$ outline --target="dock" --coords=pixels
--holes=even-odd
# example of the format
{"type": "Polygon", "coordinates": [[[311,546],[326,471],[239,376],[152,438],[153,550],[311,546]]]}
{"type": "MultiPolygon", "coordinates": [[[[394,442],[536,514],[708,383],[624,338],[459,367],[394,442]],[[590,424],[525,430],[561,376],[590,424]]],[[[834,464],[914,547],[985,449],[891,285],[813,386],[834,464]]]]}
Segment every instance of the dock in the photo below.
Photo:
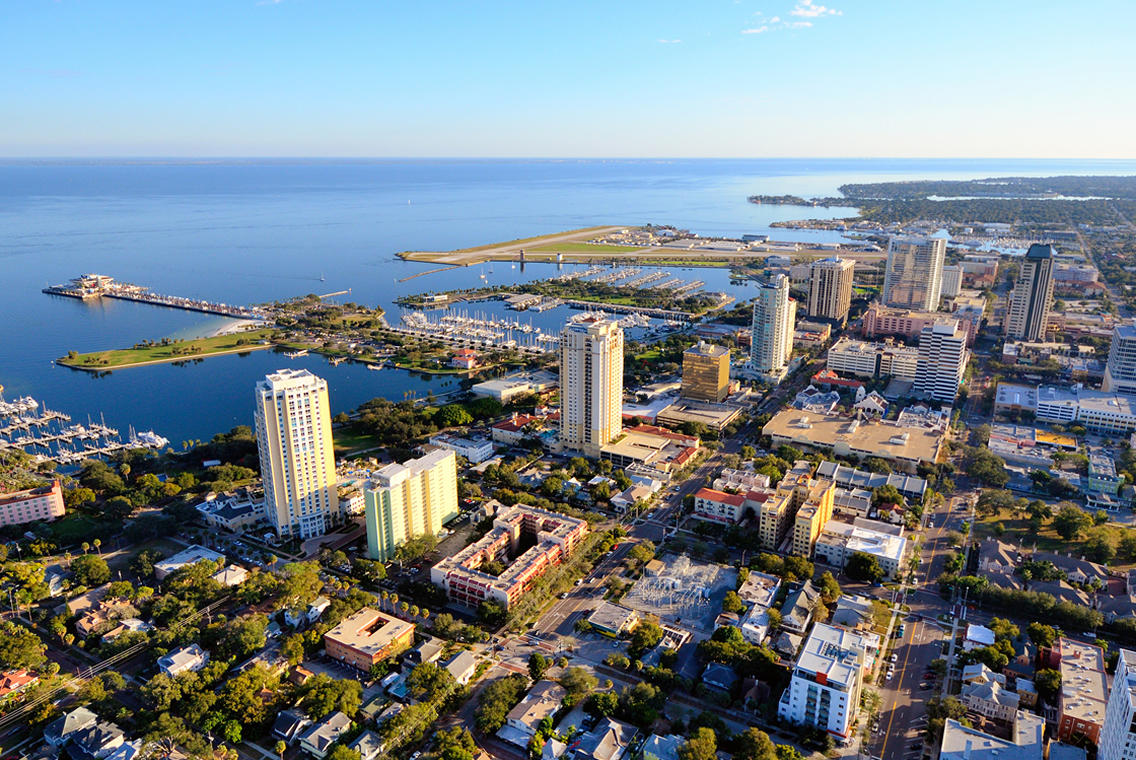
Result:
{"type": "Polygon", "coordinates": [[[267,320],[267,315],[248,307],[154,293],[145,287],[117,281],[106,275],[88,274],[74,279],[68,284],[47,287],[42,290],[45,294],[62,296],[83,300],[111,298],[234,318],[258,320],[267,320]]]}

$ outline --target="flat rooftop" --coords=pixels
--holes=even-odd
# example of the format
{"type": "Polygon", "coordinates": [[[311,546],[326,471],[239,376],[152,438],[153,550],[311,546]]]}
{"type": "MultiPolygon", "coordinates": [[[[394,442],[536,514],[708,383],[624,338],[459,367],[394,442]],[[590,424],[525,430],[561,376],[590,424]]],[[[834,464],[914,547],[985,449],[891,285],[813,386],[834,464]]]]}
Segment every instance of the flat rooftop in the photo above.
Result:
{"type": "Polygon", "coordinates": [[[864,457],[873,456],[916,463],[920,462],[935,463],[943,440],[942,432],[920,428],[903,428],[887,422],[865,422],[838,415],[805,414],[797,410],[785,410],[776,415],[763,427],[763,434],[783,439],[806,446],[833,448],[838,455],[846,451],[864,457]]]}
{"type": "Polygon", "coordinates": [[[1060,698],[1060,709],[1062,713],[1089,722],[1103,725],[1106,707],[1109,697],[1108,680],[1106,675],[1103,650],[1099,647],[1061,637],[1058,642],[1061,657],[1060,668],[1062,683],[1060,698]]]}
{"type": "Polygon", "coordinates": [[[394,640],[414,628],[413,624],[381,613],[377,610],[366,608],[343,621],[337,626],[325,634],[325,639],[330,639],[363,653],[373,656],[379,653],[394,640]]]}
{"type": "MultiPolygon", "coordinates": [[[[840,628],[818,623],[808,637],[795,665],[795,669],[811,674],[824,674],[828,683],[835,684],[848,688],[853,685],[858,674],[865,665],[867,655],[873,644],[868,637],[840,628]]],[[[878,637],[874,645],[878,646],[878,637]]]]}
{"type": "Polygon", "coordinates": [[[704,424],[716,430],[721,430],[742,414],[741,408],[727,405],[710,403],[687,399],[680,399],[657,412],[657,421],[661,424],[680,425],[686,422],[696,422],[704,424]]]}

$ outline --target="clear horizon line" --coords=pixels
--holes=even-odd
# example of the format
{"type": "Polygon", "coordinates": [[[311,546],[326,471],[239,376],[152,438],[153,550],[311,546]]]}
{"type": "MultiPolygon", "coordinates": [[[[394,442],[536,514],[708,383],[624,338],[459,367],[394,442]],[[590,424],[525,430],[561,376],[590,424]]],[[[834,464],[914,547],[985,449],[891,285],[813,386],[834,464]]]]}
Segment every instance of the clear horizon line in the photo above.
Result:
{"type": "Polygon", "coordinates": [[[85,162],[162,161],[166,162],[283,161],[367,162],[376,161],[489,161],[512,162],[596,162],[687,161],[915,161],[946,162],[970,161],[1043,162],[1136,163],[1136,158],[1038,157],[959,156],[949,157],[917,156],[624,156],[350,156],[280,155],[227,155],[205,156],[171,155],[128,155],[94,156],[65,155],[53,156],[0,156],[1,163],[81,161],[85,162]]]}

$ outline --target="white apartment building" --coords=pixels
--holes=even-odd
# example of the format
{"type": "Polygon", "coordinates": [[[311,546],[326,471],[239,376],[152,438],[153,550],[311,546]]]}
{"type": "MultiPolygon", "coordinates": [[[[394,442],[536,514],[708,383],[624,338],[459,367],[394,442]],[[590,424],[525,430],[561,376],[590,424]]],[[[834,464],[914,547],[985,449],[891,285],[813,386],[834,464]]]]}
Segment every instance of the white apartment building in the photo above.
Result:
{"type": "Polygon", "coordinates": [[[391,464],[379,470],[363,492],[369,555],[371,559],[385,562],[393,557],[397,548],[410,539],[430,534],[436,536],[444,524],[458,515],[456,453],[448,450],[438,450],[418,459],[402,464],[391,464]]]}
{"type": "Polygon", "coordinates": [[[753,368],[779,382],[786,372],[788,362],[792,354],[796,309],[797,303],[789,297],[789,280],[783,275],[777,275],[768,283],[760,283],[753,309],[752,336],[750,360],[753,368]]]}
{"type": "Polygon", "coordinates": [[[942,279],[941,296],[946,297],[954,297],[959,295],[962,289],[963,266],[959,265],[949,265],[942,268],[942,279]]]}
{"type": "Polygon", "coordinates": [[[694,512],[693,516],[698,519],[733,525],[740,522],[745,510],[746,497],[741,494],[732,494],[702,487],[695,495],[694,512]]]}
{"type": "Polygon", "coordinates": [[[932,399],[953,404],[958,393],[969,357],[967,349],[967,334],[957,322],[929,325],[922,330],[918,350],[918,361],[914,391],[932,399]]]}
{"type": "Polygon", "coordinates": [[[884,343],[872,343],[849,337],[843,337],[828,350],[827,367],[835,372],[863,377],[873,377],[888,376],[909,381],[915,380],[917,372],[919,357],[919,349],[884,343]]]}
{"type": "Polygon", "coordinates": [[[582,451],[588,457],[599,458],[602,446],[619,436],[622,430],[623,362],[624,334],[617,321],[589,318],[581,322],[567,324],[560,335],[561,443],[570,450],[582,451]]]}
{"type": "Polygon", "coordinates": [[[451,451],[463,457],[471,464],[479,464],[493,456],[495,449],[492,440],[479,439],[475,440],[443,433],[430,437],[429,444],[451,451]]]}
{"type": "Polygon", "coordinates": [[[942,272],[945,259],[946,246],[949,236],[945,229],[929,237],[896,237],[889,240],[885,278],[882,294],[882,302],[888,306],[896,306],[925,311],[937,311],[942,289],[942,272]]]}
{"type": "Polygon", "coordinates": [[[1136,327],[1129,325],[1119,325],[1114,330],[1102,387],[1104,391],[1131,394],[1136,393],[1136,327]]]}
{"type": "Polygon", "coordinates": [[[818,623],[806,641],[795,664],[790,685],[783,693],[778,708],[779,717],[792,723],[817,726],[840,738],[847,738],[851,735],[853,722],[859,711],[861,691],[866,671],[870,671],[878,654],[879,638],[873,635],[864,635],[818,623]]]}
{"type": "Polygon", "coordinates": [[[306,370],[284,369],[268,376],[256,386],[256,428],[267,515],[270,525],[281,536],[305,539],[321,535],[343,519],[338,497],[327,383],[306,370]]]}
{"type": "Polygon", "coordinates": [[[809,288],[808,315],[842,324],[846,321],[850,308],[855,262],[850,259],[832,257],[813,262],[809,267],[809,288]]]}
{"type": "Polygon", "coordinates": [[[891,526],[873,521],[857,519],[853,524],[831,521],[827,522],[817,538],[814,550],[814,557],[817,561],[842,569],[853,554],[862,553],[875,557],[889,578],[897,578],[903,562],[907,541],[902,535],[902,527],[891,526]]]}
{"type": "Polygon", "coordinates": [[[1105,713],[1104,722],[1099,741],[1098,760],[1131,760],[1136,757],[1136,674],[1136,652],[1125,649],[1121,649],[1105,713]]]}
{"type": "Polygon", "coordinates": [[[1020,271],[1013,290],[1005,322],[1005,333],[1008,337],[1020,340],[1037,342],[1045,339],[1046,328],[1053,300],[1054,276],[1054,251],[1051,245],[1032,244],[1023,259],[1020,271]]]}

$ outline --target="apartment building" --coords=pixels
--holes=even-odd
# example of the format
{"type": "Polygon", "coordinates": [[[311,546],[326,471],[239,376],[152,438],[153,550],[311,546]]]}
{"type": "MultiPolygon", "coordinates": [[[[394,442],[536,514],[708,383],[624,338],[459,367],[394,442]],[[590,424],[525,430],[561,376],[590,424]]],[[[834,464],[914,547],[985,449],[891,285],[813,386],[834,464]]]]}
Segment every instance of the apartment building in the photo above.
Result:
{"type": "Polygon", "coordinates": [[[325,649],[328,656],[364,672],[368,671],[375,664],[410,647],[413,642],[414,624],[385,614],[371,608],[364,608],[324,634],[325,649]]]}
{"type": "Polygon", "coordinates": [[[581,452],[592,458],[598,458],[602,447],[618,436],[622,429],[623,361],[624,333],[616,321],[587,317],[583,321],[566,325],[560,336],[561,427],[560,440],[567,449],[581,452]]]}
{"type": "Polygon", "coordinates": [[[753,310],[750,361],[755,370],[764,374],[773,382],[779,382],[787,372],[787,366],[792,353],[797,303],[789,295],[790,286],[788,278],[783,275],[777,275],[768,283],[759,284],[753,310]]]}
{"type": "Polygon", "coordinates": [[[393,463],[379,470],[363,490],[365,519],[370,559],[385,562],[393,558],[397,548],[413,538],[438,534],[444,524],[458,515],[456,453],[448,450],[437,450],[423,457],[401,464],[393,463]]]}
{"type": "Polygon", "coordinates": [[[569,557],[589,530],[586,521],[524,505],[518,504],[501,510],[494,520],[493,528],[482,538],[450,557],[443,559],[431,569],[431,581],[444,590],[453,602],[476,608],[482,601],[493,600],[507,608],[517,602],[540,576],[569,557]],[[500,575],[494,576],[480,569],[493,560],[503,562],[507,566],[500,575]],[[522,536],[536,543],[519,555],[522,536]]]}
{"type": "Polygon", "coordinates": [[[812,630],[795,663],[790,684],[783,694],[778,706],[779,718],[792,723],[816,726],[841,739],[851,736],[855,719],[859,711],[861,691],[866,675],[871,672],[879,651],[879,638],[873,634],[862,634],[819,623],[812,630]]]}
{"type": "Polygon", "coordinates": [[[60,480],[53,480],[51,484],[46,486],[7,493],[0,493],[0,526],[16,525],[39,521],[53,521],[64,516],[65,510],[62,487],[60,480]]]}
{"type": "Polygon", "coordinates": [[[701,488],[694,496],[694,511],[693,516],[698,519],[733,525],[740,522],[745,511],[746,497],[741,494],[732,494],[707,488],[701,488]]]}
{"type": "Polygon", "coordinates": [[[921,333],[918,351],[918,359],[914,390],[925,397],[953,405],[957,396],[969,358],[969,353],[966,347],[966,333],[956,324],[939,323],[925,327],[921,333]]]}
{"type": "Polygon", "coordinates": [[[343,513],[338,497],[327,383],[306,370],[285,369],[269,375],[256,386],[256,428],[267,515],[270,524],[279,536],[305,539],[321,535],[342,521],[343,513]]]}
{"type": "Polygon", "coordinates": [[[1133,760],[1136,756],[1136,651],[1121,649],[1105,714],[1104,724],[1099,738],[1098,760],[1133,760]]]}
{"type": "Polygon", "coordinates": [[[828,350],[827,367],[835,372],[863,377],[879,377],[884,376],[913,381],[916,379],[920,354],[919,349],[885,343],[871,343],[848,337],[842,337],[828,350]]]}
{"type": "Polygon", "coordinates": [[[802,502],[794,519],[793,553],[806,557],[812,557],[817,540],[825,526],[832,517],[836,490],[835,484],[828,480],[811,480],[802,494],[799,486],[797,496],[802,502]]]}
{"type": "Polygon", "coordinates": [[[889,240],[882,300],[885,305],[928,311],[937,311],[942,289],[942,273],[949,234],[944,230],[927,237],[894,237],[889,240]]]}
{"type": "Polygon", "coordinates": [[[895,336],[913,340],[917,339],[927,326],[954,319],[967,332],[967,345],[973,345],[985,311],[982,307],[975,309],[969,304],[960,304],[956,301],[957,309],[949,314],[883,306],[877,302],[871,304],[862,319],[861,335],[868,340],[885,336],[895,336]]]}
{"type": "Polygon", "coordinates": [[[827,320],[842,325],[846,322],[850,308],[855,261],[832,256],[809,264],[809,282],[808,315],[812,318],[827,320]]]}

